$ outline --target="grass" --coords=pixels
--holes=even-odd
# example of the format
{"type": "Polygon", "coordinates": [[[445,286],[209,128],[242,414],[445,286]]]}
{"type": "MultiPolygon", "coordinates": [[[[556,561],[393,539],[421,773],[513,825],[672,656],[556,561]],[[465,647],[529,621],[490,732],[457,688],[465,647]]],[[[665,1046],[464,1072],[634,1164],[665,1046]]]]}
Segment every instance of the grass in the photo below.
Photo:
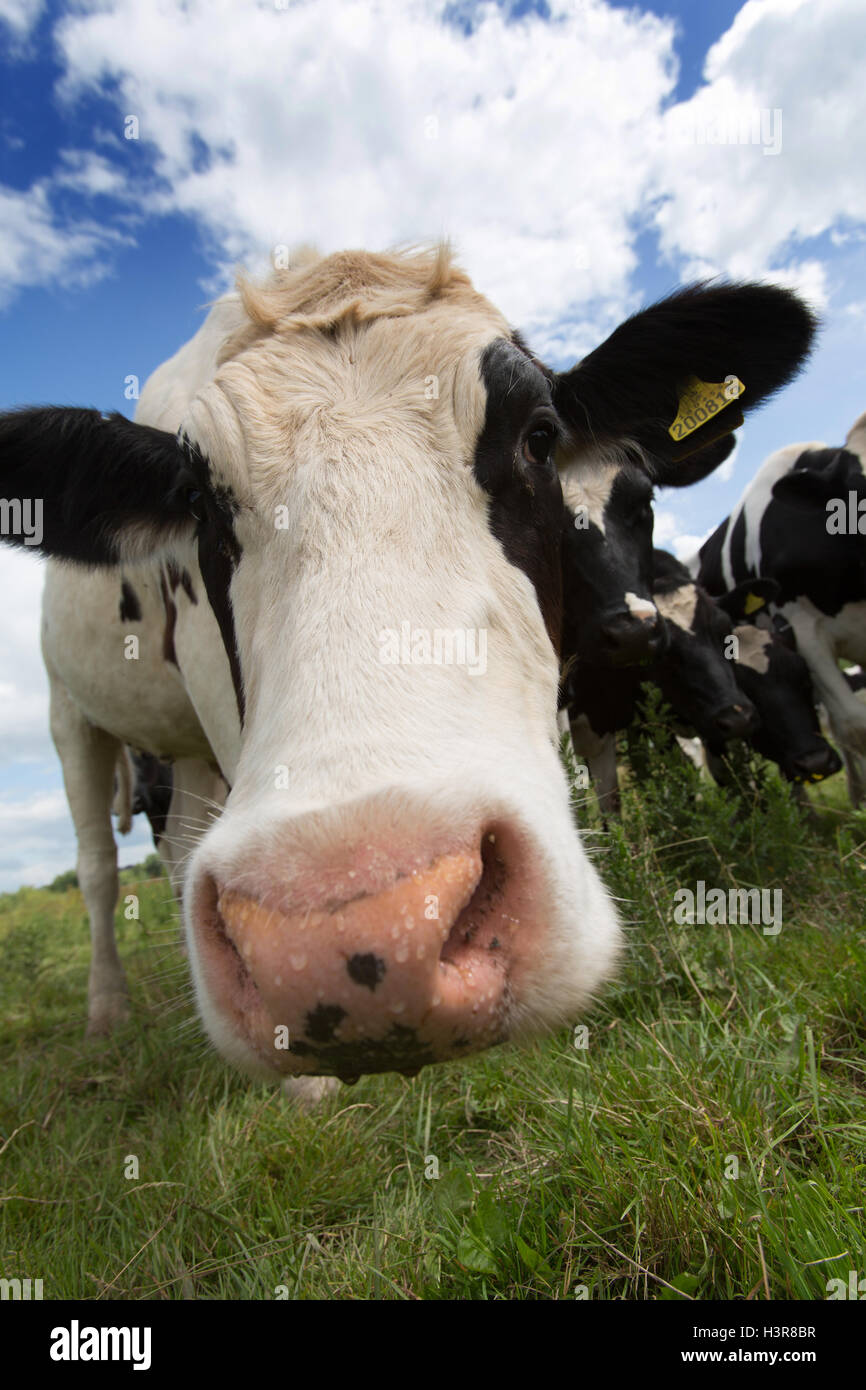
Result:
{"type": "Polygon", "coordinates": [[[117,919],[120,947],[130,978],[134,1017],[109,1040],[85,1042],[83,1035],[88,946],[85,912],[78,889],[22,890],[0,900],[2,1055],[0,1115],[0,1276],[43,1278],[45,1298],[203,1299],[822,1299],[830,1278],[866,1273],[864,1174],[866,1170],[866,947],[863,930],[866,883],[866,816],[845,810],[841,778],[814,795],[816,823],[805,821],[773,776],[737,796],[702,783],[661,749],[633,750],[645,780],[625,789],[622,823],[604,830],[588,804],[579,809],[600,866],[629,923],[629,957],[618,981],[583,1021],[587,1029],[404,1078],[368,1077],[307,1115],[279,1093],[234,1077],[200,1040],[166,881],[128,879],[121,891],[140,898],[140,920],[117,919]],[[673,921],[674,892],[699,878],[718,886],[783,887],[784,922],[777,937],[758,926],[680,926],[673,921]]]}

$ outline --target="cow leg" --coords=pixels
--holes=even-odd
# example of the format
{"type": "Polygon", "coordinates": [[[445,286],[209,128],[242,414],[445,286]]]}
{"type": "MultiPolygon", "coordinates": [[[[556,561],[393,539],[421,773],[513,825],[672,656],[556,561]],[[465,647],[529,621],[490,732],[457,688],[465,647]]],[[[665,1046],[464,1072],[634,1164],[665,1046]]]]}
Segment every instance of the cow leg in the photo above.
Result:
{"type": "Polygon", "coordinates": [[[866,757],[849,747],[841,746],[840,740],[840,750],[844,761],[850,801],[853,808],[859,807],[866,798],[866,757]]]}
{"type": "Polygon", "coordinates": [[[61,761],[65,788],[78,842],[77,874],[90,921],[92,951],[88,987],[88,1035],[110,1034],[115,1024],[129,1016],[126,980],[115,942],[114,915],[118,897],[117,852],[111,821],[115,770],[121,745],[118,739],[88,723],[62,683],[51,677],[50,723],[53,740],[61,761]]]}
{"type": "Polygon", "coordinates": [[[618,814],[620,809],[620,797],[617,773],[615,734],[596,734],[585,715],[580,714],[572,718],[570,722],[572,741],[575,751],[585,758],[602,813],[618,814]]]}
{"type": "Polygon", "coordinates": [[[851,689],[838,666],[834,648],[820,628],[820,623],[804,607],[803,601],[780,610],[790,622],[795,634],[798,649],[810,668],[816,697],[825,706],[831,730],[843,752],[849,748],[866,755],[866,709],[851,689]]]}
{"type": "Polygon", "coordinates": [[[336,1078],[327,1076],[300,1076],[285,1078],[282,1084],[283,1093],[298,1107],[305,1111],[313,1111],[325,1100],[339,1089],[341,1084],[336,1078]]]}

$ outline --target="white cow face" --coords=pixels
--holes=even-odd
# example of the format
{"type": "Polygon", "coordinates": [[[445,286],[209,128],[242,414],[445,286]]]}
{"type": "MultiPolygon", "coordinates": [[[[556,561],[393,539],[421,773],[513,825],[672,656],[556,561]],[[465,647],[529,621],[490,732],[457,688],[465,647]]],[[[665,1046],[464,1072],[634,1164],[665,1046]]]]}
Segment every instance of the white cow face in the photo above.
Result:
{"type": "Polygon", "coordinates": [[[210,590],[214,610],[230,612],[244,714],[226,812],[192,860],[187,885],[187,933],[200,1006],[211,1035],[232,1059],[262,1068],[351,1074],[456,1057],[522,1031],[552,1026],[573,1016],[612,967],[619,937],[616,917],[573,828],[557,746],[561,496],[553,456],[558,423],[548,378],[511,339],[505,321],[460,278],[412,315],[318,312],[241,345],[193,404],[183,428],[209,468],[200,510],[213,515],[203,552],[230,526],[227,595],[210,590]]]}

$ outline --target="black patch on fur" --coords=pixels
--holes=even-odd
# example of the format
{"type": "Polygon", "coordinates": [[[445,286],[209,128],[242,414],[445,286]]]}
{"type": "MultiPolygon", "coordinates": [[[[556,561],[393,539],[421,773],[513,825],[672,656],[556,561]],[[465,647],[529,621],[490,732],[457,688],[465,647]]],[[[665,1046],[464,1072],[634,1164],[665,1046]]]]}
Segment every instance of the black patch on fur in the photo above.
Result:
{"type": "Polygon", "coordinates": [[[372,953],[356,954],[347,961],[347,971],[351,979],[358,984],[374,991],[385,975],[387,967],[384,960],[372,953]]]}
{"type": "Polygon", "coordinates": [[[165,623],[163,632],[162,651],[164,660],[178,667],[174,641],[174,637],[177,615],[177,609],[167,577],[165,566],[160,571],[160,590],[165,610],[165,623]]]}
{"type": "Polygon", "coordinates": [[[137,594],[128,581],[124,579],[121,584],[121,597],[119,607],[119,616],[121,623],[141,621],[142,615],[141,606],[137,594]]]}
{"type": "Polygon", "coordinates": [[[489,516],[492,533],[500,542],[509,561],[526,574],[534,586],[545,625],[556,650],[560,648],[562,613],[562,589],[560,553],[563,504],[553,449],[548,463],[532,465],[523,458],[523,443],[537,413],[555,423],[549,380],[524,352],[506,339],[496,339],[482,352],[480,369],[487,396],[485,422],[476,447],[474,470],[477,481],[489,496],[489,516]]]}
{"type": "MultiPolygon", "coordinates": [[[[234,530],[234,517],[238,509],[236,501],[229,487],[212,485],[209,462],[186,437],[183,446],[201,495],[197,502],[199,521],[197,532],[198,563],[207,596],[217,621],[229,663],[241,725],[245,715],[245,696],[230,591],[233,574],[240,561],[242,550],[234,530]]],[[[195,601],[190,582],[188,591],[195,601]]]]}
{"type": "MultiPolygon", "coordinates": [[[[174,434],[134,422],[116,413],[105,417],[95,410],[61,407],[24,408],[0,415],[0,496],[43,499],[43,538],[39,549],[43,554],[98,566],[118,564],[122,534],[140,526],[157,535],[191,533],[192,525],[186,491],[194,483],[184,455],[174,434]]],[[[24,537],[4,536],[9,543],[23,545],[24,537]]]]}

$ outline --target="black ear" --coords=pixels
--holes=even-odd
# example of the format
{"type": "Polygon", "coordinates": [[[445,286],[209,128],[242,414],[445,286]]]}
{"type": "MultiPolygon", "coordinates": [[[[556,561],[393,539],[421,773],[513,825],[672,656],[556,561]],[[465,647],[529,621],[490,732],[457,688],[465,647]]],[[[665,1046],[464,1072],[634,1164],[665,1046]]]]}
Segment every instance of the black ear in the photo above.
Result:
{"type": "Polygon", "coordinates": [[[697,285],[684,289],[627,320],[604,343],[570,371],[553,376],[554,402],[582,450],[603,447],[636,449],[651,472],[657,463],[659,480],[671,486],[673,465],[725,437],[742,422],[742,411],[753,408],[797,374],[809,352],[817,321],[805,304],[788,289],[762,284],[697,285]],[[720,388],[708,406],[692,413],[684,394],[695,381],[720,388]],[[745,388],[737,399],[735,378],[745,388]]]}
{"type": "Polygon", "coordinates": [[[194,532],[195,520],[191,512],[190,494],[204,485],[196,475],[203,465],[193,451],[181,445],[173,434],[135,423],[118,414],[103,416],[96,410],[56,407],[22,409],[0,415],[0,487],[10,517],[9,502],[17,503],[18,525],[4,527],[3,540],[51,556],[93,565],[111,565],[140,558],[194,532]]]}
{"type": "Polygon", "coordinates": [[[741,583],[727,593],[713,600],[735,622],[751,620],[754,615],[776,599],[781,592],[780,585],[773,579],[756,578],[741,583]]]}
{"type": "MultiPolygon", "coordinates": [[[[737,442],[734,433],[729,433],[702,447],[678,462],[659,458],[653,458],[650,462],[653,479],[659,486],[676,487],[687,487],[702,481],[730,456],[737,442]]],[[[699,430],[694,438],[700,438],[699,430]]]]}

